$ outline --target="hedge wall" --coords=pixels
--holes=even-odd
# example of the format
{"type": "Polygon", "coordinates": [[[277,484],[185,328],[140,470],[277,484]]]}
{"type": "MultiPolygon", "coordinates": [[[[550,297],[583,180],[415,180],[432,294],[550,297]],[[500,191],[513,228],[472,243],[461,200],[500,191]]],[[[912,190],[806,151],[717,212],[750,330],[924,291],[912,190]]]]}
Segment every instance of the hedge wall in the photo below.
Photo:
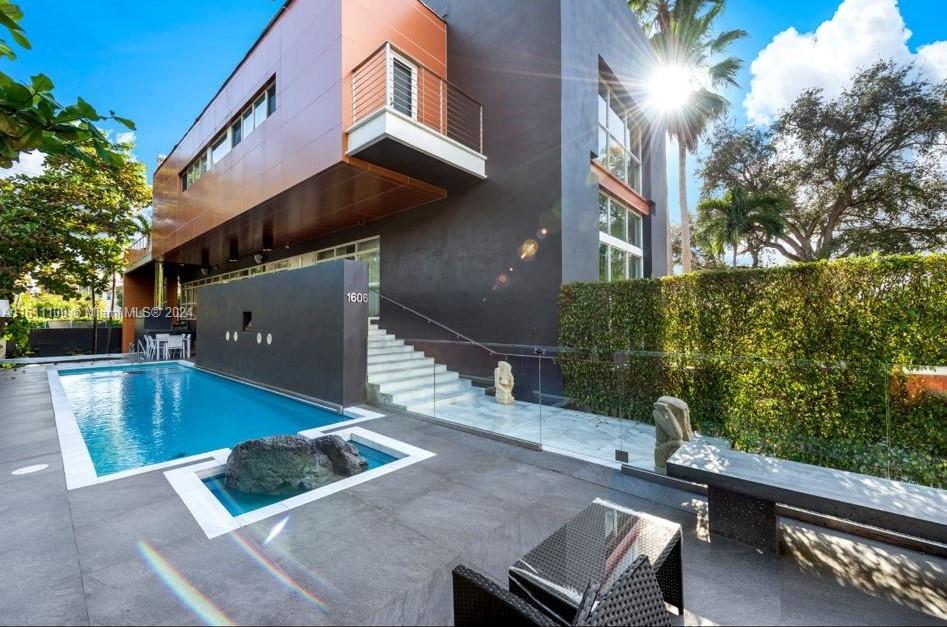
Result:
{"type": "Polygon", "coordinates": [[[560,345],[574,348],[560,357],[567,394],[590,410],[650,423],[652,402],[661,394],[677,395],[690,403],[694,425],[702,433],[728,438],[736,448],[807,462],[944,487],[947,483],[947,397],[912,392],[901,365],[947,366],[947,254],[923,256],[864,257],[764,269],[703,272],[682,276],[608,283],[576,283],[563,286],[560,297],[560,345]]]}

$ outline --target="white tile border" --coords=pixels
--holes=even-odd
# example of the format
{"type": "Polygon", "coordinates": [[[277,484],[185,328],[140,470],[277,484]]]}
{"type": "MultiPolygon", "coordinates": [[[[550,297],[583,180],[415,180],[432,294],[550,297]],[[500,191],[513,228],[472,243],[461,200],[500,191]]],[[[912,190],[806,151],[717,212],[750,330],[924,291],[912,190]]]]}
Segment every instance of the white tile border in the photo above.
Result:
{"type": "MultiPolygon", "coordinates": [[[[210,458],[226,461],[230,449],[220,449],[130,469],[98,477],[87,447],[61,382],[59,373],[80,370],[104,370],[144,368],[160,365],[176,364],[185,367],[197,369],[212,375],[217,376],[328,411],[327,407],[287,394],[198,368],[193,363],[183,360],[148,361],[117,364],[53,366],[46,370],[64,468],[67,491],[117,480],[137,475],[192,463],[210,458]]],[[[306,433],[339,429],[383,417],[383,414],[359,407],[343,407],[342,414],[352,418],[306,431],[306,433]]]]}
{"type": "MultiPolygon", "coordinates": [[[[174,490],[179,496],[207,537],[211,539],[312,502],[435,456],[431,452],[357,426],[332,431],[330,435],[338,435],[348,440],[355,440],[399,459],[387,464],[280,501],[238,516],[231,515],[203,482],[204,479],[218,475],[226,468],[226,462],[229,452],[220,459],[166,471],[165,475],[174,490]]],[[[311,439],[329,434],[314,430],[308,430],[299,434],[311,439]]]]}

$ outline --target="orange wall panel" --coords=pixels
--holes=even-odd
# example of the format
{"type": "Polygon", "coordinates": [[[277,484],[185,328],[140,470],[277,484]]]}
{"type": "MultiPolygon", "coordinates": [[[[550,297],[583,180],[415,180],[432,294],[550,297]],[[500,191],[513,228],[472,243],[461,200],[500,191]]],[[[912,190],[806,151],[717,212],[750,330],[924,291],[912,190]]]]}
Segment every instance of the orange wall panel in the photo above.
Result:
{"type": "Polygon", "coordinates": [[[123,279],[123,306],[125,310],[122,326],[122,348],[123,352],[127,351],[127,347],[134,341],[135,329],[135,318],[126,315],[134,308],[152,307],[154,298],[154,280],[153,267],[148,265],[135,272],[126,274],[123,279]]]}

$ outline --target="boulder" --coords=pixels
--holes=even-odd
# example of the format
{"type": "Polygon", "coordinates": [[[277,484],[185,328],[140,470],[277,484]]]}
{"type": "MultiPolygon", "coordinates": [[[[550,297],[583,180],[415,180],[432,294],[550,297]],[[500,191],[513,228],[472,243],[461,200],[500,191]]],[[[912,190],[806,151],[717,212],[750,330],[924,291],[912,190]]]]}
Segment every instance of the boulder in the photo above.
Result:
{"type": "Polygon", "coordinates": [[[228,488],[254,494],[279,495],[296,493],[317,488],[341,476],[350,476],[367,469],[367,461],[359,455],[355,447],[338,436],[326,436],[313,440],[298,436],[275,436],[247,441],[234,447],[227,462],[226,483],[228,488]]]}
{"type": "Polygon", "coordinates": [[[328,457],[336,474],[347,477],[360,473],[368,469],[368,462],[360,454],[354,445],[337,435],[327,435],[310,441],[313,450],[328,457]]]}

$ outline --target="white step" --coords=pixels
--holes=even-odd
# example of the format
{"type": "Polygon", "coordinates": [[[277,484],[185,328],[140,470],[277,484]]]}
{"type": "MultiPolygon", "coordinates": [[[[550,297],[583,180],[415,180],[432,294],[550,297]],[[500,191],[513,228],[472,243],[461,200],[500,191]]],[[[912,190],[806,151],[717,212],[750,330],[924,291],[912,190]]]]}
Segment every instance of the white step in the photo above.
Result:
{"type": "Polygon", "coordinates": [[[369,358],[376,356],[415,352],[412,346],[402,344],[402,345],[374,348],[370,346],[368,348],[367,354],[369,358]]]}
{"type": "Polygon", "coordinates": [[[437,407],[440,407],[474,400],[478,395],[482,395],[482,391],[478,391],[473,389],[456,395],[444,395],[438,394],[437,399],[433,402],[430,401],[418,403],[413,403],[402,407],[396,406],[411,412],[416,413],[436,416],[437,411],[437,407]]]}
{"type": "Polygon", "coordinates": [[[438,399],[451,396],[456,396],[469,390],[471,386],[469,381],[460,379],[443,385],[434,386],[429,383],[408,389],[399,391],[389,394],[385,392],[380,393],[381,398],[391,397],[389,403],[401,406],[429,402],[434,398],[438,399]]]}
{"type": "Polygon", "coordinates": [[[456,382],[459,377],[457,372],[450,371],[446,371],[435,374],[429,371],[426,375],[416,375],[392,381],[378,382],[372,381],[371,384],[377,384],[381,392],[394,394],[406,390],[416,389],[420,387],[425,387],[431,389],[456,382]]]}
{"type": "Polygon", "coordinates": [[[392,336],[380,336],[380,339],[369,338],[368,345],[368,349],[376,349],[396,347],[404,346],[404,340],[395,338],[392,336]]]}
{"type": "Polygon", "coordinates": [[[433,369],[434,360],[425,356],[423,353],[418,352],[408,356],[401,360],[391,360],[374,362],[370,360],[367,367],[367,371],[370,378],[378,373],[387,372],[393,372],[405,369],[419,368],[424,367],[430,370],[433,369]]]}
{"type": "Polygon", "coordinates": [[[369,368],[373,365],[380,364],[396,363],[425,357],[424,353],[419,351],[413,351],[409,352],[403,352],[374,355],[369,355],[367,361],[369,368]]]}
{"type": "Polygon", "coordinates": [[[447,371],[446,365],[440,364],[435,364],[432,358],[426,358],[415,365],[403,366],[404,362],[400,362],[398,367],[385,368],[385,364],[376,365],[376,370],[370,370],[368,374],[369,383],[380,384],[397,381],[419,376],[433,376],[434,373],[442,373],[447,371]]]}

